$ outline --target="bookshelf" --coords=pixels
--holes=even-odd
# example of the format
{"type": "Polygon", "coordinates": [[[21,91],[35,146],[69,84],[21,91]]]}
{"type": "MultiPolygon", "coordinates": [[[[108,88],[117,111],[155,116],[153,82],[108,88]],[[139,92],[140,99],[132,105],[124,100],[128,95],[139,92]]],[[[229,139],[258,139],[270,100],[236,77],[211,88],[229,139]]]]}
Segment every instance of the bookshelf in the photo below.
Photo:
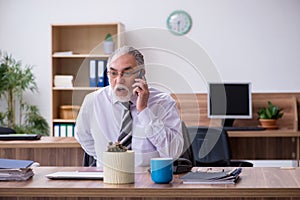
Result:
{"type": "Polygon", "coordinates": [[[98,87],[89,87],[89,64],[91,60],[107,60],[110,55],[104,54],[103,45],[103,41],[107,33],[113,34],[113,39],[115,43],[115,48],[121,47],[124,43],[123,33],[126,27],[121,23],[102,23],[100,24],[55,24],[51,25],[51,39],[52,43],[51,50],[51,64],[52,68],[51,73],[52,88],[51,107],[51,111],[52,115],[51,120],[51,136],[58,136],[54,130],[54,126],[62,124],[73,125],[75,124],[75,117],[72,119],[61,119],[60,106],[65,105],[81,105],[84,98],[87,94],[100,88],[98,87]],[[57,75],[69,75],[73,76],[73,87],[55,87],[54,78],[57,75]]]}

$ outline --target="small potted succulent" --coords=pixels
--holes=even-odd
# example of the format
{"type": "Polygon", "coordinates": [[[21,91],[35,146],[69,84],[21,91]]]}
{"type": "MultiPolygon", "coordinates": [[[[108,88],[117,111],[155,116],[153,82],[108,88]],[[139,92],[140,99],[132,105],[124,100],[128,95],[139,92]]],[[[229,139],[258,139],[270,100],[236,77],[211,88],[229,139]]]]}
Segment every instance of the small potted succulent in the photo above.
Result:
{"type": "Polygon", "coordinates": [[[261,124],[261,126],[267,129],[277,129],[278,127],[276,123],[278,118],[279,119],[282,118],[283,114],[282,109],[281,109],[277,106],[272,104],[272,102],[268,101],[268,107],[264,107],[260,108],[257,114],[258,114],[258,118],[261,124]]]}
{"type": "Polygon", "coordinates": [[[114,50],[114,43],[112,35],[109,33],[108,33],[105,38],[103,43],[104,53],[105,54],[111,54],[114,50]]]}
{"type": "Polygon", "coordinates": [[[103,152],[103,162],[104,180],[103,178],[104,183],[113,184],[123,184],[134,183],[134,168],[135,164],[134,159],[134,152],[130,150],[127,150],[124,146],[117,142],[116,143],[110,142],[108,146],[107,152],[103,152]]]}

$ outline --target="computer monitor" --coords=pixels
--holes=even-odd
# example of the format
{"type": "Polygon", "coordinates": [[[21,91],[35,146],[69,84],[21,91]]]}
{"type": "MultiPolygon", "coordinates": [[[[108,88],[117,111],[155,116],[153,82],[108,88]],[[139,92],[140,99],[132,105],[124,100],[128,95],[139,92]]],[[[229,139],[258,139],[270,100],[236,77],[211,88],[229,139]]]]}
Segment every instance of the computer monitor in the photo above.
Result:
{"type": "Polygon", "coordinates": [[[208,118],[216,118],[223,119],[223,126],[232,126],[235,119],[243,119],[252,118],[252,104],[251,87],[251,83],[208,83],[208,118]]]}

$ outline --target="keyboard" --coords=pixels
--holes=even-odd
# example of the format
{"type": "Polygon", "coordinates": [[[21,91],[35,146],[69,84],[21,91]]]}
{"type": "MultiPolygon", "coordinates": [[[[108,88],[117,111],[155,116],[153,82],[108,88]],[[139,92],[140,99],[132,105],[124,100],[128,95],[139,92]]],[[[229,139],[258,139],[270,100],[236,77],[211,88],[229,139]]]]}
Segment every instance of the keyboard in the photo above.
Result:
{"type": "Polygon", "coordinates": [[[265,130],[265,128],[257,126],[247,126],[243,127],[223,127],[224,130],[229,131],[261,131],[265,130]]]}

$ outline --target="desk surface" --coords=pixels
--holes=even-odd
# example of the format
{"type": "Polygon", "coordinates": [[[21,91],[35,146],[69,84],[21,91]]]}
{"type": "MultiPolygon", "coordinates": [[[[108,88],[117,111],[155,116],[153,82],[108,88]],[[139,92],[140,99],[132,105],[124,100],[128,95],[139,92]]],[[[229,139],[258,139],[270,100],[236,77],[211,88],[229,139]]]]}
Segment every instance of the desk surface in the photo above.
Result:
{"type": "Polygon", "coordinates": [[[272,130],[254,131],[228,131],[228,136],[231,137],[300,137],[300,132],[298,131],[293,130],[289,129],[279,129],[277,130],[272,130]]]}
{"type": "Polygon", "coordinates": [[[146,169],[142,169],[140,173],[135,173],[135,184],[127,184],[119,185],[105,184],[101,181],[97,180],[50,180],[45,177],[46,174],[61,171],[75,171],[83,168],[81,167],[38,167],[34,169],[35,174],[33,178],[27,181],[21,182],[0,182],[0,197],[7,197],[82,197],[141,197],[162,198],[166,197],[173,198],[212,197],[219,197],[226,198],[235,197],[239,198],[254,197],[300,197],[300,168],[291,169],[269,168],[243,168],[240,181],[234,185],[216,185],[184,184],[178,179],[179,175],[175,175],[173,181],[169,184],[154,184],[151,180],[149,174],[146,169]]]}
{"type": "Polygon", "coordinates": [[[43,136],[40,140],[18,140],[4,141],[0,141],[0,148],[33,148],[31,147],[40,148],[79,148],[77,147],[81,148],[80,144],[77,141],[74,137],[47,137],[43,136]]]}

